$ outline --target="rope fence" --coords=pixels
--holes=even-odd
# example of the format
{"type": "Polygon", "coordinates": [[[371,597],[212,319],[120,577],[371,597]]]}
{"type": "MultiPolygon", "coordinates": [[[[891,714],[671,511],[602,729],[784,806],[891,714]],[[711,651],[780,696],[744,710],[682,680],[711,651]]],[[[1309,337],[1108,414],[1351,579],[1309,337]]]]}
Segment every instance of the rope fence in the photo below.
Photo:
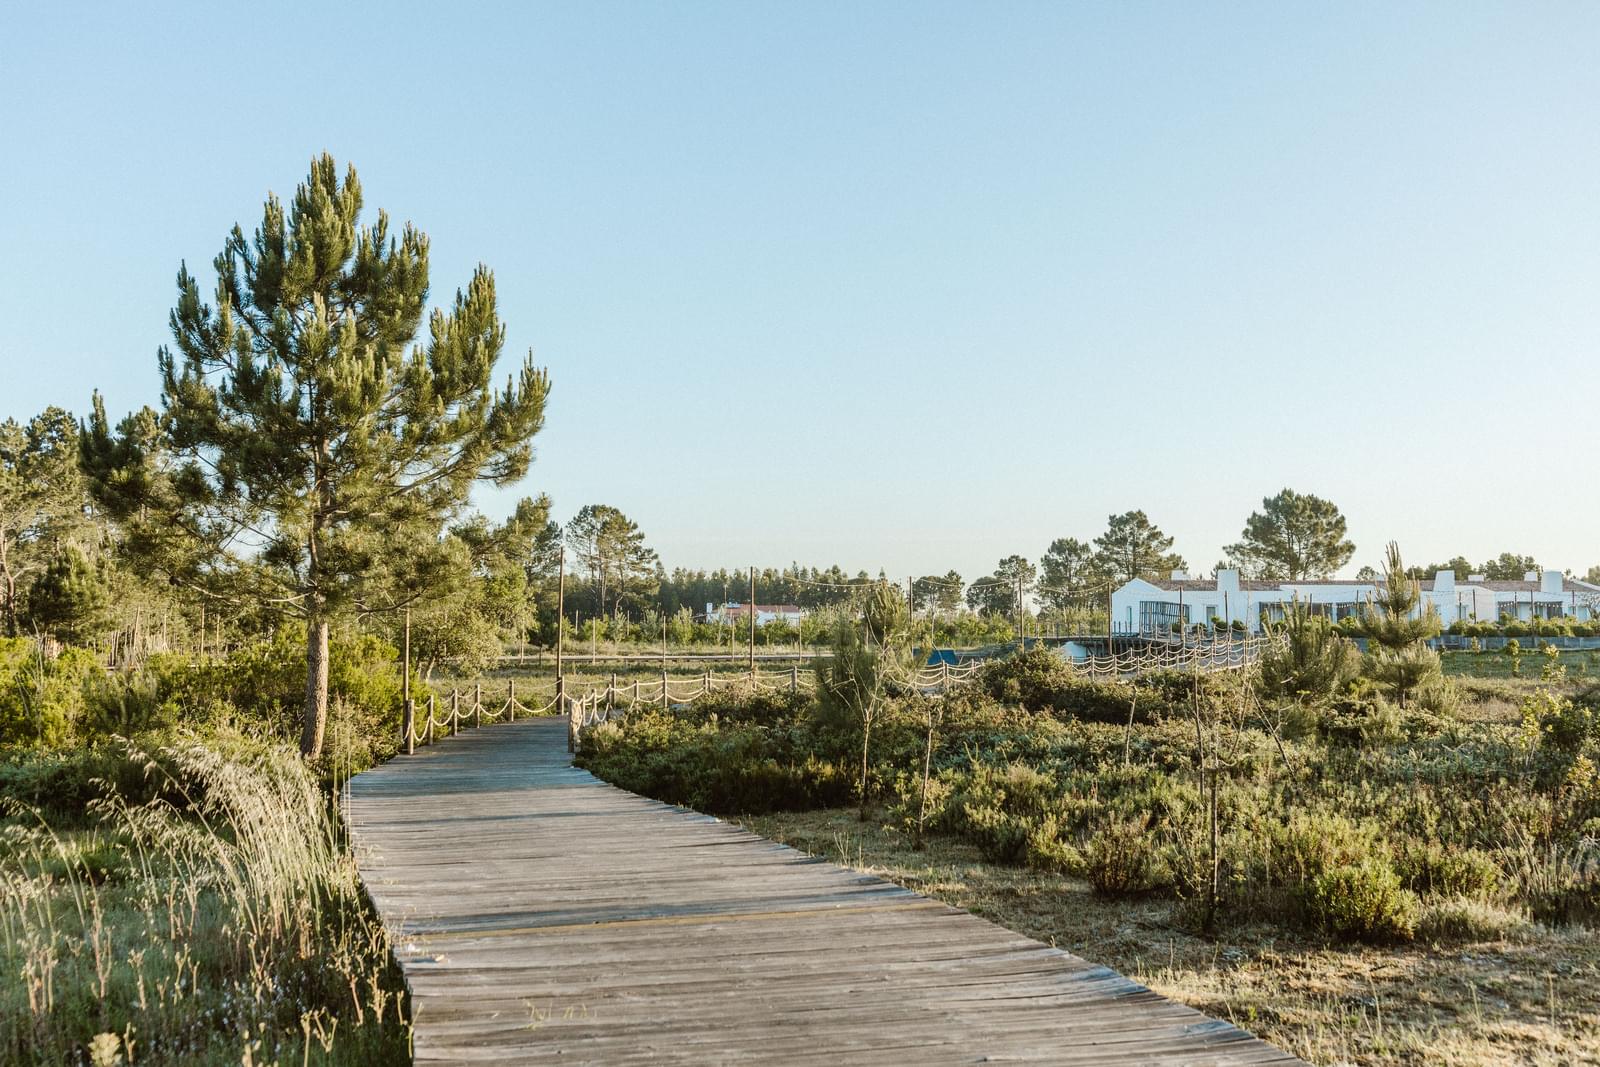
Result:
{"type": "MultiPolygon", "coordinates": [[[[468,727],[479,728],[487,724],[555,713],[567,717],[569,749],[575,749],[585,730],[620,717],[636,706],[681,707],[709,694],[745,685],[759,692],[798,692],[804,675],[808,687],[815,683],[818,668],[795,665],[785,670],[764,672],[758,669],[736,675],[717,677],[709,669],[698,676],[673,678],[663,669],[659,679],[620,681],[614,672],[607,681],[581,692],[569,692],[563,677],[556,680],[555,692],[547,702],[528,704],[517,698],[516,680],[510,678],[504,701],[485,703],[482,682],[465,692],[453,688],[445,701],[431,694],[421,709],[413,699],[404,702],[402,721],[403,748],[407,754],[468,727]]],[[[1254,668],[1268,648],[1284,639],[1279,634],[1236,640],[1226,639],[1176,644],[1163,642],[1110,654],[1066,661],[1077,676],[1100,681],[1125,680],[1161,671],[1210,673],[1254,668]]],[[[973,659],[963,663],[926,665],[895,680],[909,689],[929,695],[943,694],[972,681],[987,660],[973,659]]]]}

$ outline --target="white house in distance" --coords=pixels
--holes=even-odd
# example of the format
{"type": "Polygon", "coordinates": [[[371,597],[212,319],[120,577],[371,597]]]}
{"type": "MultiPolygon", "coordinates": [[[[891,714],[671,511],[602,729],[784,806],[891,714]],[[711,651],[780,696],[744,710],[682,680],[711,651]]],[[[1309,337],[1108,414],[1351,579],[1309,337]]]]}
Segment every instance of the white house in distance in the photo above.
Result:
{"type": "MultiPolygon", "coordinates": [[[[1241,580],[1237,570],[1222,569],[1214,579],[1196,579],[1179,570],[1163,581],[1132,580],[1111,594],[1113,629],[1120,633],[1157,633],[1170,631],[1171,623],[1241,622],[1252,632],[1259,631],[1263,613],[1270,620],[1282,619],[1288,605],[1297,598],[1313,612],[1338,620],[1359,613],[1378,592],[1382,583],[1341,579],[1289,581],[1241,580]]],[[[1584,621],[1600,613],[1600,586],[1564,577],[1560,571],[1528,572],[1522,581],[1490,581],[1478,574],[1458,582],[1453,571],[1439,571],[1433,579],[1421,581],[1422,605],[1432,604],[1446,626],[1458,621],[1573,617],[1584,621]]]]}
{"type": "MultiPolygon", "coordinates": [[[[781,622],[791,625],[797,624],[805,612],[797,605],[767,605],[755,604],[754,608],[756,625],[764,626],[772,622],[781,622]]],[[[719,609],[711,603],[706,603],[706,621],[712,623],[748,623],[752,605],[739,603],[727,603],[719,609]]]]}

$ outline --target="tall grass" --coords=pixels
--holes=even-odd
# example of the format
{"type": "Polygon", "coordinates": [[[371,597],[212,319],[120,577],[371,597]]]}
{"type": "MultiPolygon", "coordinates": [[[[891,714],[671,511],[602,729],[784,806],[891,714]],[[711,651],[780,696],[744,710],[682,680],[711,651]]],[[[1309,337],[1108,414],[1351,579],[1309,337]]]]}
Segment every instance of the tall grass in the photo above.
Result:
{"type": "Polygon", "coordinates": [[[123,756],[155,784],[142,800],[104,780],[80,820],[65,820],[14,802],[0,825],[0,1062],[23,1064],[408,1064],[410,1035],[403,989],[383,928],[367,905],[334,808],[310,769],[289,749],[223,736],[148,749],[127,745],[123,756]]]}

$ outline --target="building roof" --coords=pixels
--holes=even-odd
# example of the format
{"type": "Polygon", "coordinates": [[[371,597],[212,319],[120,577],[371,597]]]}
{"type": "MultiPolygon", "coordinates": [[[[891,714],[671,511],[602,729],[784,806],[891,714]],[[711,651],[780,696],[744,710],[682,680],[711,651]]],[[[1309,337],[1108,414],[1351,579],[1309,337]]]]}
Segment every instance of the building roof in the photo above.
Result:
{"type": "MultiPolygon", "coordinates": [[[[1469,585],[1498,592],[1542,592],[1542,584],[1538,581],[1516,580],[1488,580],[1472,583],[1458,581],[1456,585],[1469,585]]],[[[1569,578],[1564,578],[1562,592],[1567,593],[1600,593],[1600,588],[1569,578]]]]}
{"type": "MultiPolygon", "coordinates": [[[[1369,584],[1348,579],[1280,581],[1274,580],[1251,580],[1241,579],[1238,584],[1241,591],[1279,591],[1285,586],[1315,586],[1319,585],[1342,586],[1369,584]]],[[[1158,588],[1170,591],[1215,591],[1218,583],[1212,579],[1144,579],[1158,588]]]]}

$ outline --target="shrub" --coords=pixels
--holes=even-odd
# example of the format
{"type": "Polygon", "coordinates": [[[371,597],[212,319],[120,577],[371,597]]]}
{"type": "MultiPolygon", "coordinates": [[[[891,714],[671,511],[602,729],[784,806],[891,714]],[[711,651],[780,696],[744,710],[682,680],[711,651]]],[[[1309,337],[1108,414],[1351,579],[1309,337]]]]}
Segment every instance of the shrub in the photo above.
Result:
{"type": "Polygon", "coordinates": [[[0,764],[0,815],[16,804],[38,812],[52,827],[75,828],[94,823],[92,803],[109,795],[121,796],[134,806],[159,800],[180,808],[202,796],[203,782],[186,780],[176,766],[164,758],[164,753],[131,755],[125,744],[104,741],[71,749],[40,751],[12,750],[0,764]]]}
{"type": "Polygon", "coordinates": [[[1262,695],[1270,699],[1307,704],[1322,704],[1329,700],[1355,677],[1358,667],[1356,649],[1326,618],[1311,614],[1307,606],[1296,600],[1277,631],[1284,639],[1270,646],[1262,656],[1259,684],[1262,695]]]}
{"type": "Polygon", "coordinates": [[[1345,815],[1295,811],[1284,824],[1273,824],[1270,863],[1279,883],[1303,891],[1321,874],[1333,868],[1353,864],[1380,847],[1375,829],[1370,826],[1357,824],[1345,815]]]}
{"type": "Polygon", "coordinates": [[[1084,850],[1084,874],[1095,892],[1103,896],[1120,896],[1150,891],[1168,882],[1167,866],[1160,855],[1154,836],[1150,831],[1150,815],[1137,816],[1112,815],[1089,840],[1084,850]]]}
{"type": "Polygon", "coordinates": [[[1524,936],[1531,931],[1532,925],[1526,913],[1522,909],[1506,908],[1474,898],[1453,897],[1428,901],[1421,906],[1416,927],[1417,936],[1429,941],[1481,942],[1506,940],[1524,936]]]}
{"type": "Polygon", "coordinates": [[[678,712],[640,707],[623,717],[585,732],[576,762],[593,773],[628,790],[713,813],[757,813],[804,809],[846,803],[852,796],[853,770],[832,755],[808,727],[698,722],[678,712]]]}
{"type": "Polygon", "coordinates": [[[725,723],[754,723],[766,725],[795,724],[811,713],[815,706],[812,696],[803,690],[791,693],[785,688],[778,690],[754,689],[746,682],[713,691],[697,698],[680,710],[681,716],[692,721],[704,721],[714,718],[725,723]]]}
{"type": "Polygon", "coordinates": [[[1417,896],[1402,887],[1398,876],[1387,859],[1380,856],[1369,856],[1355,863],[1333,867],[1315,876],[1305,897],[1306,916],[1314,927],[1337,939],[1379,943],[1410,940],[1414,936],[1420,910],[1417,896]]]}
{"type": "Polygon", "coordinates": [[[1503,875],[1496,861],[1487,853],[1475,848],[1455,848],[1436,841],[1417,842],[1401,853],[1397,867],[1406,886],[1417,893],[1432,896],[1486,899],[1494,895],[1500,887],[1503,875]]]}
{"type": "Polygon", "coordinates": [[[42,655],[37,642],[26,638],[0,638],[0,744],[53,746],[71,743],[81,731],[85,702],[85,688],[102,670],[92,654],[83,649],[68,649],[53,658],[42,655]]]}
{"type": "Polygon", "coordinates": [[[1329,740],[1368,747],[1376,747],[1399,740],[1403,735],[1404,716],[1399,708],[1381,696],[1369,679],[1362,679],[1333,700],[1320,725],[1324,734],[1329,740]]]}
{"type": "Polygon", "coordinates": [[[953,775],[943,826],[976,844],[985,857],[998,862],[1017,864],[1029,861],[1030,854],[1047,855],[1054,847],[1045,845],[1045,837],[1059,837],[1058,810],[1061,795],[1054,777],[1017,761],[1001,767],[980,763],[964,774],[953,775]]]}
{"type": "Polygon", "coordinates": [[[1586,702],[1580,703],[1549,689],[1541,688],[1525,698],[1522,705],[1522,732],[1525,742],[1534,747],[1546,744],[1564,753],[1573,753],[1582,748],[1600,732],[1600,726],[1593,708],[1586,702]]]}
{"type": "Polygon", "coordinates": [[[1421,711],[1437,717],[1448,717],[1454,715],[1460,708],[1460,697],[1458,688],[1449,678],[1438,677],[1418,688],[1412,695],[1410,706],[1411,710],[1421,711]]]}
{"type": "Polygon", "coordinates": [[[1084,873],[1085,863],[1083,855],[1063,837],[1062,828],[1054,814],[1045,817],[1029,830],[1025,848],[1024,861],[1029,868],[1060,873],[1077,875],[1084,873]]]}
{"type": "Polygon", "coordinates": [[[1052,712],[1064,718],[1103,722],[1125,722],[1131,700],[1131,691],[1125,685],[1101,683],[1077,677],[1068,661],[1057,652],[1046,648],[1038,647],[983,665],[978,683],[982,691],[997,701],[1019,705],[1035,712],[1052,712]]]}

